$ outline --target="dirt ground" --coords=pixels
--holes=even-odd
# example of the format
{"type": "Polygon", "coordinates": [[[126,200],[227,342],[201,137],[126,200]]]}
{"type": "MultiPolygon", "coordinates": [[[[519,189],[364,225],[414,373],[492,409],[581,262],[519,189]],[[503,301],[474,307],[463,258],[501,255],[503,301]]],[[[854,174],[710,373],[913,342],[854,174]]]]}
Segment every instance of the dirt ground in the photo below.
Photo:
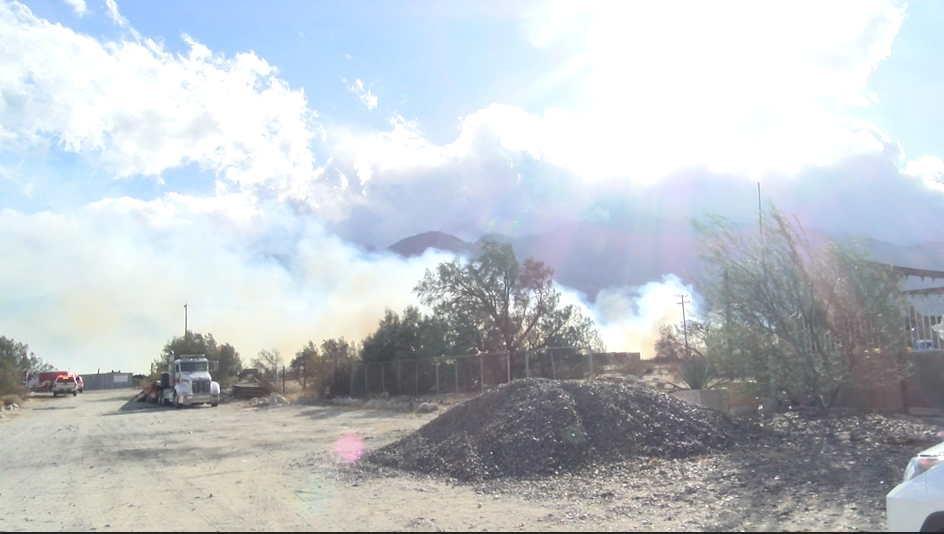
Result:
{"type": "Polygon", "coordinates": [[[468,486],[390,471],[366,472],[347,463],[420,427],[437,414],[421,415],[346,408],[298,405],[252,409],[243,401],[177,410],[141,404],[128,405],[129,392],[87,392],[76,397],[34,396],[20,411],[6,412],[0,428],[0,531],[241,530],[501,531],[518,530],[566,531],[579,530],[885,530],[884,495],[896,484],[907,459],[918,447],[864,448],[867,440],[810,440],[810,445],[745,444],[745,449],[714,456],[669,462],[647,461],[602,467],[594,474],[530,481],[500,481],[468,486]]]}

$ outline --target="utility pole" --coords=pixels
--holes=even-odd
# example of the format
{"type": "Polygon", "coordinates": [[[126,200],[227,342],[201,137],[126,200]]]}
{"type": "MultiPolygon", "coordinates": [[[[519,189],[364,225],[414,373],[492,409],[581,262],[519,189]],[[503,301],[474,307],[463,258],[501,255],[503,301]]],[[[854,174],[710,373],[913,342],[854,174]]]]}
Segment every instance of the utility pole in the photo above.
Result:
{"type": "Polygon", "coordinates": [[[689,345],[687,331],[687,323],[685,309],[685,305],[691,303],[690,301],[686,301],[685,295],[677,294],[676,296],[681,299],[679,303],[682,307],[683,319],[683,328],[685,347],[685,356],[690,357],[689,345]]]}
{"type": "Polygon", "coordinates": [[[188,305],[186,302],[184,306],[185,312],[185,339],[187,338],[189,333],[188,322],[188,305]]]}

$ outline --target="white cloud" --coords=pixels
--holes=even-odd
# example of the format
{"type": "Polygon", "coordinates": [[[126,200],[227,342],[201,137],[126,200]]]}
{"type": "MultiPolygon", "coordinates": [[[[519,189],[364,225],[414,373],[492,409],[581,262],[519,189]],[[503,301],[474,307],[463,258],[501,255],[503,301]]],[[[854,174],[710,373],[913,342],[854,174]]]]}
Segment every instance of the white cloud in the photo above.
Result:
{"type": "Polygon", "coordinates": [[[24,5],[0,4],[0,38],[7,44],[0,53],[0,149],[15,151],[53,141],[66,151],[79,153],[103,163],[117,177],[158,176],[166,170],[192,163],[246,187],[264,184],[284,195],[299,195],[319,177],[308,143],[319,129],[302,90],[294,90],[276,76],[276,69],[252,53],[242,53],[230,58],[213,54],[209,49],[188,36],[182,36],[190,47],[189,55],[171,55],[161,44],[135,36],[134,40],[105,42],[38,19],[24,5]]]}
{"type": "Polygon", "coordinates": [[[73,9],[74,13],[80,17],[84,16],[87,11],[87,6],[85,0],[64,0],[66,4],[67,4],[73,9]]]}
{"type": "Polygon", "coordinates": [[[120,26],[128,26],[128,20],[123,16],[119,12],[117,4],[115,0],[105,0],[105,4],[107,15],[111,18],[114,23],[120,26]]]}
{"type": "Polygon", "coordinates": [[[358,99],[366,106],[368,110],[376,109],[378,100],[376,96],[372,94],[369,88],[365,89],[363,82],[358,78],[352,85],[347,86],[348,91],[358,96],[358,99]]]}
{"type": "Polygon", "coordinates": [[[938,191],[944,192],[944,162],[939,157],[933,156],[924,156],[918,159],[908,162],[904,172],[907,175],[921,179],[925,185],[938,191]]]}
{"type": "Polygon", "coordinates": [[[745,1],[711,2],[550,2],[541,26],[532,30],[542,46],[562,33],[584,32],[590,43],[579,63],[591,65],[585,100],[593,104],[589,111],[576,115],[549,109],[528,141],[590,179],[629,177],[638,181],[654,181],[675,169],[702,165],[718,172],[745,173],[758,176],[770,171],[794,173],[806,166],[832,163],[849,155],[882,152],[885,136],[873,126],[840,119],[840,110],[878,101],[866,86],[869,74],[889,53],[905,12],[881,0],[823,4],[819,2],[760,3],[745,1]]]}

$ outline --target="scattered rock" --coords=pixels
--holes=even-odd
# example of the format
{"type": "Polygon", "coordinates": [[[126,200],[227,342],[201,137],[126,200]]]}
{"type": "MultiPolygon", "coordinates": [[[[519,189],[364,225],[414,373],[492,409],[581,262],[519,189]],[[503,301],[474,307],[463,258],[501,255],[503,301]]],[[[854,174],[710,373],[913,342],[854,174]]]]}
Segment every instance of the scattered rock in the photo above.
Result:
{"type": "Polygon", "coordinates": [[[420,413],[430,413],[434,412],[438,410],[438,406],[435,404],[427,402],[423,402],[418,406],[416,411],[420,413]]]}
{"type": "Polygon", "coordinates": [[[757,407],[752,405],[743,405],[741,406],[733,406],[729,408],[729,415],[732,417],[743,417],[754,413],[757,407]]]}
{"type": "Polygon", "coordinates": [[[762,400],[760,404],[757,409],[759,413],[765,416],[769,416],[776,413],[780,413],[782,408],[780,402],[775,398],[767,398],[762,400]]]}

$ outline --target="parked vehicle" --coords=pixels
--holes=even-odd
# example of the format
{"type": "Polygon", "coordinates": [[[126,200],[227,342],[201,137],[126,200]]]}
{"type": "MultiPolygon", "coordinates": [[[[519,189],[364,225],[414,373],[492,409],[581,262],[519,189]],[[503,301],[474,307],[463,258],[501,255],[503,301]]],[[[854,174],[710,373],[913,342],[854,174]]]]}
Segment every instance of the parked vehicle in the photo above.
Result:
{"type": "Polygon", "coordinates": [[[77,393],[77,384],[76,377],[70,374],[57,377],[51,386],[51,390],[54,397],[60,395],[66,395],[70,393],[75,397],[77,393]]]}
{"type": "Polygon", "coordinates": [[[198,404],[209,404],[214,407],[218,406],[220,395],[220,384],[213,381],[209,371],[209,361],[202,355],[186,355],[170,364],[168,372],[162,373],[160,381],[152,383],[144,393],[148,402],[156,402],[161,405],[172,405],[178,408],[198,404]]]}
{"type": "Polygon", "coordinates": [[[81,376],[77,375],[76,374],[77,389],[78,393],[83,393],[84,389],[84,382],[81,376]]]}
{"type": "Polygon", "coordinates": [[[52,386],[58,377],[71,375],[68,371],[57,371],[37,372],[27,371],[24,376],[24,386],[29,390],[35,392],[47,392],[52,391],[52,386]]]}
{"type": "Polygon", "coordinates": [[[889,530],[895,532],[944,532],[944,468],[939,467],[944,463],[944,443],[923,451],[911,459],[904,472],[903,482],[894,488],[886,497],[887,525],[889,530]]]}

